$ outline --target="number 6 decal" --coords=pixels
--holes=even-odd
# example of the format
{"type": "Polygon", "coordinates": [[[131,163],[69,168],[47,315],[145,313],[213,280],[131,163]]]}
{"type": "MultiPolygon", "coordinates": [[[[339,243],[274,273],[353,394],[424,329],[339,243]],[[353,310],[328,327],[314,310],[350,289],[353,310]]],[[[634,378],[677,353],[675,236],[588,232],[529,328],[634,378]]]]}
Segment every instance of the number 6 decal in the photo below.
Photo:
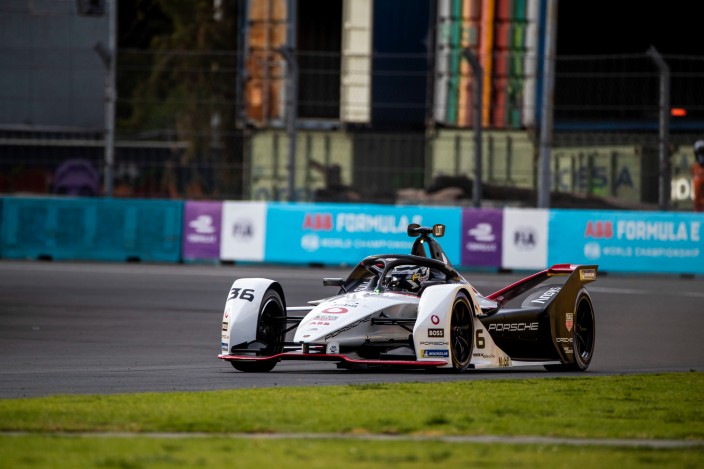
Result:
{"type": "Polygon", "coordinates": [[[482,349],[485,348],[485,339],[481,334],[485,331],[482,329],[477,329],[475,335],[475,344],[478,349],[482,349]]]}

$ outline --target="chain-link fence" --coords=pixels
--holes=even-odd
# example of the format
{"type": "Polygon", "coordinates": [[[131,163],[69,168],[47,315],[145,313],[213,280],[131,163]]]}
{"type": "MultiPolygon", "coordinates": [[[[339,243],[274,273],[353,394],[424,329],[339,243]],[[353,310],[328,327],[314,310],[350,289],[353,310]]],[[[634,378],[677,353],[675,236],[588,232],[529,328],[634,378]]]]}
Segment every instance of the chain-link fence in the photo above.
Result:
{"type": "MultiPolygon", "coordinates": [[[[118,90],[114,196],[279,200],[288,199],[289,135],[285,130],[286,82],[292,69],[276,51],[256,57],[240,55],[236,50],[122,50],[118,54],[118,90]]],[[[438,73],[435,54],[361,55],[354,60],[331,52],[298,51],[297,138],[295,165],[296,200],[422,203],[469,203],[474,165],[473,128],[469,120],[452,124],[434,118],[446,104],[437,95],[438,73]],[[355,93],[345,92],[345,80],[361,81],[370,94],[355,101],[355,93]],[[367,120],[345,121],[345,109],[361,109],[369,105],[367,120]],[[406,100],[410,88],[414,98],[406,100]]],[[[652,60],[645,54],[624,56],[561,57],[556,61],[555,128],[552,156],[553,190],[571,195],[554,197],[557,205],[650,207],[657,202],[659,74],[652,60]]],[[[526,126],[522,116],[540,113],[538,96],[526,97],[527,83],[539,95],[540,81],[529,75],[539,62],[534,56],[532,66],[499,68],[489,78],[489,106],[506,106],[503,119],[489,119],[483,135],[483,179],[485,200],[503,204],[533,204],[538,132],[534,125],[526,126]]],[[[60,168],[69,160],[83,160],[94,169],[93,183],[77,190],[84,194],[101,193],[104,156],[102,129],[34,125],[24,122],[6,123],[0,125],[0,192],[66,193],[57,177],[66,177],[60,168]]],[[[690,209],[689,167],[693,161],[691,147],[704,128],[704,57],[664,56],[671,70],[671,105],[679,110],[671,118],[671,153],[674,209],[690,209]]],[[[453,106],[472,111],[470,68],[461,66],[454,82],[467,86],[453,106]]],[[[70,102],[53,103],[48,96],[2,96],[3,101],[25,99],[24,107],[43,100],[41,106],[79,106],[70,102]]],[[[48,76],[55,67],[78,74],[81,69],[69,60],[63,64],[35,65],[35,76],[48,76]]],[[[512,61],[503,51],[496,61],[512,61]]],[[[82,180],[78,166],[72,170],[76,180],[82,180]]],[[[529,59],[523,51],[513,61],[529,59]]]]}

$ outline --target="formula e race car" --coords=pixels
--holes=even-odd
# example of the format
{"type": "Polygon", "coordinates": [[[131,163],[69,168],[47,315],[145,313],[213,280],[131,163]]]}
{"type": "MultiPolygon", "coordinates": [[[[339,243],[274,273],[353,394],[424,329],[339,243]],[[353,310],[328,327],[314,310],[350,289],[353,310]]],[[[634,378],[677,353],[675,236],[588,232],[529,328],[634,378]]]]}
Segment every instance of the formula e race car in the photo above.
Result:
{"type": "Polygon", "coordinates": [[[585,285],[596,280],[597,266],[558,264],[529,276],[486,296],[482,295],[455,270],[435,238],[443,236],[446,227],[437,224],[431,228],[413,224],[408,227],[408,235],[415,238],[411,254],[375,255],[364,258],[346,278],[324,278],[322,284],[339,288],[337,295],[299,307],[287,307],[282,286],[277,281],[261,278],[243,278],[235,281],[227,298],[223,317],[220,359],[228,361],[238,370],[245,372],[268,372],[281,360],[311,360],[336,362],[340,368],[362,368],[374,366],[413,368],[443,368],[460,372],[469,369],[494,368],[541,364],[548,370],[587,370],[593,355],[595,342],[595,318],[593,304],[585,285]]]}

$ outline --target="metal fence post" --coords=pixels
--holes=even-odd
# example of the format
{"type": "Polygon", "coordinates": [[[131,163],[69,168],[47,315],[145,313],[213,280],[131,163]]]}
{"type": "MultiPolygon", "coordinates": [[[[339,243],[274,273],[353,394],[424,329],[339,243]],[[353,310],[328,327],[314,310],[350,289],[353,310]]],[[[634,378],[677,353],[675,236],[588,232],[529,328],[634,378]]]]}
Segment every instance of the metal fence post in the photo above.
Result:
{"type": "Polygon", "coordinates": [[[475,80],[474,93],[474,101],[475,105],[474,114],[474,140],[475,154],[474,177],[472,188],[472,198],[474,207],[479,208],[481,204],[482,186],[482,110],[483,80],[482,67],[475,55],[471,52],[469,48],[465,48],[462,52],[463,57],[468,60],[472,68],[475,80]]]}
{"type": "Polygon", "coordinates": [[[670,100],[670,71],[669,67],[659,52],[652,45],[646,52],[649,57],[651,57],[659,69],[660,73],[659,116],[659,209],[666,212],[669,208],[670,186],[669,134],[670,100]]]}
{"type": "Polygon", "coordinates": [[[557,0],[547,0],[546,37],[546,47],[543,62],[543,85],[541,109],[540,144],[540,149],[538,165],[538,191],[537,204],[538,208],[550,208],[551,183],[550,164],[552,144],[553,124],[554,85],[555,81],[554,75],[555,49],[557,22],[557,11],[558,7],[557,0]]]}
{"type": "Polygon", "coordinates": [[[93,48],[102,61],[105,68],[105,79],[104,92],[105,108],[104,150],[104,195],[111,197],[113,193],[114,151],[115,125],[115,105],[117,97],[116,76],[117,48],[116,40],[117,30],[117,0],[107,0],[104,5],[108,15],[108,44],[107,48],[99,41],[93,48]]]}

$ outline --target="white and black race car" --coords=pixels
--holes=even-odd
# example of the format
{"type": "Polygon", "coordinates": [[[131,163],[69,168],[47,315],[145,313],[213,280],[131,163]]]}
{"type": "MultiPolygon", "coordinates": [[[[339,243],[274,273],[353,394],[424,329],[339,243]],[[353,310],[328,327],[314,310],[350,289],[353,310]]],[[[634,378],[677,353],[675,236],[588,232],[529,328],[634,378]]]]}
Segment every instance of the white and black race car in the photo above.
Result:
{"type": "Polygon", "coordinates": [[[363,259],[346,278],[324,278],[323,284],[339,288],[336,295],[322,300],[310,301],[308,306],[287,307],[283,288],[277,281],[263,278],[244,278],[236,280],[229,291],[223,315],[220,359],[228,361],[238,370],[246,372],[271,371],[280,360],[312,360],[336,362],[343,368],[379,366],[413,368],[443,368],[455,371],[543,364],[547,370],[587,370],[593,355],[595,342],[595,318],[593,304],[585,285],[596,280],[597,266],[558,264],[522,279],[484,297],[455,270],[435,238],[443,236],[446,227],[437,224],[431,228],[413,224],[408,226],[408,235],[416,238],[411,254],[374,255],[363,259]]]}

